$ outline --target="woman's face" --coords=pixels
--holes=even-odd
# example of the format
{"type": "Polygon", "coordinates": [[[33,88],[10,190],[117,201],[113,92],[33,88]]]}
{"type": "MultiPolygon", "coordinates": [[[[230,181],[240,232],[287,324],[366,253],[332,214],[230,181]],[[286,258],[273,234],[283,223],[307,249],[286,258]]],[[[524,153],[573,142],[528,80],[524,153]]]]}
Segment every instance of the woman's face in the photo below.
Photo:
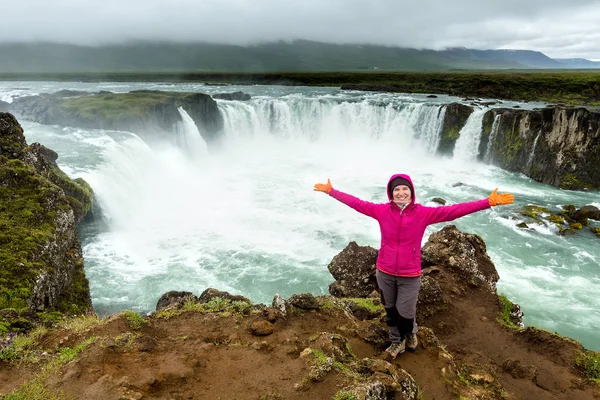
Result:
{"type": "Polygon", "coordinates": [[[405,204],[410,203],[412,199],[410,187],[406,185],[399,185],[394,188],[392,193],[393,201],[396,203],[405,204]]]}

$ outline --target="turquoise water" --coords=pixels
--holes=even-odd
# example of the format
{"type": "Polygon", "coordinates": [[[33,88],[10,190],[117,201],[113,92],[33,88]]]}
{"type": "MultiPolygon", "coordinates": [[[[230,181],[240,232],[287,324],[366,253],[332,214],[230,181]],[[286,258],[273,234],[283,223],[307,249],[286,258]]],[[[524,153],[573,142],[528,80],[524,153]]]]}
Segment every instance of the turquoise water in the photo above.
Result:
{"type": "MultiPolygon", "coordinates": [[[[160,295],[169,290],[185,290],[199,294],[209,286],[250,297],[254,302],[269,303],[277,292],[285,297],[298,292],[325,294],[332,279],[326,265],[351,241],[377,247],[380,238],[377,223],[311,188],[330,177],[334,187],[370,201],[386,202],[385,185],[392,174],[404,171],[414,179],[418,200],[423,203],[439,196],[452,203],[484,198],[496,187],[515,194],[516,203],[471,215],[454,222],[462,231],[482,235],[500,276],[498,290],[523,307],[525,324],[538,326],[579,340],[588,348],[600,350],[600,316],[599,239],[586,229],[573,236],[559,237],[551,226],[533,226],[529,231],[517,228],[520,206],[537,204],[558,211],[563,204],[600,206],[598,192],[569,192],[535,182],[526,177],[475,161],[481,112],[470,121],[470,128],[461,133],[460,151],[454,158],[440,158],[433,155],[444,104],[460,100],[445,95],[432,100],[424,96],[347,92],[332,88],[261,86],[207,87],[195,84],[182,85],[106,83],[0,82],[0,99],[11,102],[14,97],[64,89],[123,92],[138,89],[214,92],[244,91],[254,96],[250,102],[217,101],[226,123],[222,149],[210,152],[193,126],[180,126],[162,143],[148,144],[132,133],[40,125],[22,120],[28,142],[39,142],[59,152],[59,164],[71,177],[84,177],[94,189],[105,219],[81,227],[86,273],[90,281],[94,308],[102,314],[127,309],[145,312],[153,310],[160,295]]],[[[446,224],[429,227],[428,235],[446,224]]]]}

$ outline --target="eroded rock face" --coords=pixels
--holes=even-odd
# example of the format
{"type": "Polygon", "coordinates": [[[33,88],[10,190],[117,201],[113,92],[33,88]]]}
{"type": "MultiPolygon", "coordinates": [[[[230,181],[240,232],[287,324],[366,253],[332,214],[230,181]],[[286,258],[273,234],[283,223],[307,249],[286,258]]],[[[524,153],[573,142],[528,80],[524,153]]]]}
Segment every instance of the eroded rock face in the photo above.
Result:
{"type": "Polygon", "coordinates": [[[600,112],[592,111],[582,107],[550,107],[538,110],[491,109],[484,118],[484,133],[481,141],[479,158],[484,158],[484,149],[490,148],[489,161],[506,170],[520,172],[537,181],[566,189],[600,189],[600,112]],[[497,120],[495,130],[490,128],[496,118],[497,120]]]}
{"type": "Polygon", "coordinates": [[[91,308],[88,280],[84,276],[82,252],[76,229],[79,222],[91,206],[92,192],[83,180],[75,182],[63,173],[56,164],[56,153],[36,143],[28,147],[20,124],[10,113],[0,113],[0,264],[2,268],[0,275],[1,308],[7,307],[31,311],[50,311],[55,310],[73,313],[84,312],[91,308]]]}
{"type": "Polygon", "coordinates": [[[460,136],[460,131],[465,125],[470,115],[473,111],[473,108],[459,103],[453,103],[446,106],[440,141],[437,150],[438,154],[445,155],[452,155],[456,142],[460,136]]]}

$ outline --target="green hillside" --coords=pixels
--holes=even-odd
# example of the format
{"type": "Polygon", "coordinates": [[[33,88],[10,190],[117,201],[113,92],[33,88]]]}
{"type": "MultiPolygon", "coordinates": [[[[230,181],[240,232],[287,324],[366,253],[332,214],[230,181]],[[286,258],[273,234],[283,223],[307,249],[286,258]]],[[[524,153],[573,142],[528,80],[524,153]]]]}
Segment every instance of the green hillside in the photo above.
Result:
{"type": "MultiPolygon", "coordinates": [[[[223,45],[204,43],[135,43],[95,47],[52,43],[32,43],[0,44],[0,72],[40,73],[45,72],[128,72],[150,71],[163,72],[183,71],[206,72],[276,72],[295,71],[300,72],[393,70],[499,69],[537,67],[517,62],[518,58],[505,56],[500,51],[496,58],[488,53],[482,54],[466,49],[459,51],[455,49],[440,51],[369,45],[343,45],[304,41],[278,42],[250,46],[223,45]]],[[[534,52],[542,58],[548,59],[541,53],[534,52]]]]}

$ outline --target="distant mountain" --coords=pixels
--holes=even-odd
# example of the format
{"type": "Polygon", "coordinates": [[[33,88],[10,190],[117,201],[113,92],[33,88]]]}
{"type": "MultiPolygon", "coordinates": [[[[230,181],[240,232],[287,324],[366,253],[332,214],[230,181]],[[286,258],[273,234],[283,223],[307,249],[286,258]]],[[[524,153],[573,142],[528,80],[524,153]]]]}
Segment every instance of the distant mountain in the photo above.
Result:
{"type": "Polygon", "coordinates": [[[40,73],[51,72],[176,72],[182,71],[199,72],[284,72],[392,70],[508,69],[547,68],[575,68],[568,64],[554,60],[539,52],[526,50],[476,50],[464,48],[454,48],[440,51],[371,45],[335,44],[299,40],[291,42],[277,42],[248,46],[227,45],[208,43],[158,43],[140,42],[117,45],[108,45],[95,47],[53,43],[20,43],[0,44],[0,72],[40,73]]]}
{"type": "Polygon", "coordinates": [[[564,65],[563,69],[564,68],[589,69],[596,69],[600,68],[600,62],[579,58],[572,58],[568,59],[553,59],[564,65]]]}
{"type": "Polygon", "coordinates": [[[443,50],[442,53],[449,54],[453,54],[461,57],[465,59],[474,60],[481,62],[490,62],[499,63],[497,62],[512,63],[522,68],[547,69],[552,69],[565,68],[564,64],[557,61],[538,51],[526,50],[510,50],[506,49],[496,50],[479,50],[463,48],[453,48],[451,49],[443,50]]]}

